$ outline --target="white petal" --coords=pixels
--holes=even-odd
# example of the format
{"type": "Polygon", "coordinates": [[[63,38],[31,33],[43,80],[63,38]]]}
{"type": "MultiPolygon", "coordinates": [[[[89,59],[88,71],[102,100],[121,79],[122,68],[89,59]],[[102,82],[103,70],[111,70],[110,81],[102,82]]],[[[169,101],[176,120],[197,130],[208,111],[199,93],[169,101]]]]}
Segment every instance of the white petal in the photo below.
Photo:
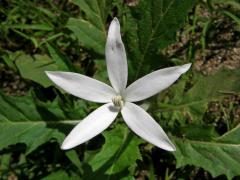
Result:
{"type": "Polygon", "coordinates": [[[140,101],[150,97],[169,87],[171,85],[180,77],[180,75],[188,71],[191,66],[191,64],[187,64],[180,66],[176,66],[155,71],[139,79],[127,87],[126,91],[124,93],[124,97],[126,101],[133,102],[140,101]]]}
{"type": "Polygon", "coordinates": [[[176,149],[174,145],[171,142],[163,130],[153,118],[145,111],[140,107],[132,103],[126,102],[124,106],[121,111],[123,118],[126,123],[134,132],[145,140],[158,147],[164,149],[168,151],[175,151],[176,149]]]}
{"type": "Polygon", "coordinates": [[[126,55],[125,48],[121,38],[120,30],[120,26],[119,22],[117,18],[114,18],[111,23],[109,27],[108,35],[107,40],[105,51],[107,64],[107,68],[109,77],[109,79],[114,89],[119,93],[121,93],[125,88],[127,84],[127,79],[128,73],[126,55]]]}
{"type": "Polygon", "coordinates": [[[119,110],[114,107],[112,103],[108,103],[100,107],[94,111],[85,118],[77,125],[76,125],[70,133],[65,139],[61,147],[61,149],[65,150],[70,149],[83,143],[89,140],[99,134],[103,131],[113,122],[117,115],[119,110]]]}
{"type": "Polygon", "coordinates": [[[115,91],[109,86],[99,81],[83,75],[75,73],[67,72],[61,72],[55,71],[49,72],[51,71],[45,71],[48,76],[56,85],[64,90],[69,93],[80,98],[91,101],[96,102],[104,103],[111,102],[112,97],[116,95],[115,91]]]}

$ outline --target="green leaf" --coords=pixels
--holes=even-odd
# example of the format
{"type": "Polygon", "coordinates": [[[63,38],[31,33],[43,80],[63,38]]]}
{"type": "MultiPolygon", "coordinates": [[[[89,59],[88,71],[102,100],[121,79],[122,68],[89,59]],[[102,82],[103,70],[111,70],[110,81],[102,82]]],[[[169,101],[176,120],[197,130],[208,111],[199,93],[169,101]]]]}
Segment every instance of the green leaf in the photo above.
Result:
{"type": "Polygon", "coordinates": [[[81,45],[94,51],[100,54],[104,54],[104,51],[105,37],[103,32],[94,26],[88,21],[87,21],[80,19],[70,18],[67,24],[67,27],[74,32],[75,35],[78,39],[81,44],[81,45]]]}
{"type": "Polygon", "coordinates": [[[7,50],[5,51],[4,52],[2,56],[2,58],[6,65],[10,68],[15,71],[17,71],[17,68],[15,64],[16,59],[20,56],[24,54],[24,52],[20,51],[18,51],[12,52],[7,50]]]}
{"type": "Polygon", "coordinates": [[[207,109],[208,103],[215,100],[220,100],[230,93],[231,94],[238,93],[240,89],[240,70],[227,70],[223,69],[212,75],[206,76],[196,74],[192,80],[192,87],[186,92],[185,88],[190,85],[186,81],[182,81],[175,85],[171,90],[174,96],[169,98],[169,102],[161,106],[163,113],[169,115],[165,117],[170,117],[173,124],[175,120],[181,123],[178,132],[184,139],[175,138],[175,142],[177,150],[174,154],[177,160],[177,167],[181,167],[187,165],[192,165],[201,167],[210,172],[215,177],[224,174],[230,179],[234,176],[239,175],[240,172],[238,167],[240,162],[237,158],[239,155],[240,145],[239,136],[240,130],[239,126],[217,139],[218,135],[215,131],[214,127],[210,126],[206,126],[202,120],[203,116],[207,109]],[[194,121],[186,122],[187,117],[189,117],[194,121]]]}
{"type": "Polygon", "coordinates": [[[180,117],[179,115],[186,117],[188,115],[190,116],[191,120],[200,122],[207,108],[209,102],[215,100],[219,100],[223,97],[230,92],[231,93],[240,92],[240,84],[238,83],[240,80],[240,70],[229,70],[221,69],[216,74],[208,76],[204,76],[196,73],[195,79],[195,83],[191,89],[186,92],[183,91],[183,86],[178,85],[173,88],[173,92],[178,91],[182,93],[175,93],[174,97],[170,99],[166,107],[164,104],[160,105],[162,111],[168,112],[173,111],[174,113],[178,113],[178,118],[180,117]]]}
{"type": "Polygon", "coordinates": [[[239,27],[240,24],[240,18],[234,14],[229,11],[225,10],[223,10],[222,13],[227,16],[229,17],[238,24],[239,27]]]}
{"type": "Polygon", "coordinates": [[[226,175],[229,180],[236,176],[240,175],[240,144],[240,126],[238,126],[233,129],[222,136],[218,138],[213,141],[205,141],[195,140],[183,139],[175,138],[175,144],[178,150],[174,154],[177,161],[177,168],[182,167],[186,165],[192,165],[196,166],[201,167],[210,172],[213,177],[221,175],[226,175]]]}
{"type": "Polygon", "coordinates": [[[31,80],[37,83],[38,83],[44,87],[48,87],[52,85],[53,84],[47,76],[45,72],[46,71],[75,71],[74,67],[69,60],[60,53],[55,47],[48,44],[47,46],[52,59],[48,57],[50,56],[44,55],[36,54],[32,56],[24,54],[20,55],[15,59],[15,63],[20,73],[23,78],[31,80]]]}
{"type": "Polygon", "coordinates": [[[48,87],[52,85],[52,83],[49,79],[45,73],[45,71],[51,71],[58,70],[58,68],[54,61],[49,58],[49,57],[45,55],[41,55],[35,54],[34,56],[26,55],[19,56],[17,60],[16,61],[16,65],[20,73],[23,78],[31,80],[37,83],[38,83],[44,87],[48,87]]]}
{"type": "Polygon", "coordinates": [[[61,109],[58,104],[56,100],[52,103],[48,102],[46,103],[37,101],[34,97],[30,94],[24,97],[15,97],[7,96],[0,92],[0,102],[1,106],[0,111],[0,126],[1,130],[0,137],[0,149],[6,148],[7,146],[18,143],[22,143],[26,144],[27,148],[27,153],[30,153],[40,145],[48,141],[53,138],[57,139],[60,143],[63,140],[64,134],[59,131],[55,126],[64,123],[68,123],[68,121],[63,121],[65,118],[65,113],[61,109]]]}
{"type": "Polygon", "coordinates": [[[96,177],[98,177],[98,175],[104,175],[102,174],[108,175],[108,178],[111,179],[117,174],[129,169],[130,167],[135,169],[136,165],[136,161],[137,159],[141,159],[141,155],[138,146],[141,142],[141,140],[137,137],[131,133],[129,133],[128,127],[120,125],[117,125],[115,128],[110,131],[108,131],[104,132],[105,142],[100,152],[96,154],[96,156],[89,161],[89,163],[94,173],[92,174],[96,177]]]}
{"type": "Polygon", "coordinates": [[[94,25],[92,26],[94,26],[99,29],[103,31],[101,32],[105,32],[105,24],[107,16],[109,12],[109,7],[111,6],[112,0],[72,0],[73,3],[79,6],[79,7],[86,15],[86,19],[94,25]]]}
{"type": "Polygon", "coordinates": [[[207,125],[189,124],[190,125],[186,125],[179,128],[180,133],[184,138],[192,140],[205,140],[214,139],[214,138],[219,136],[218,134],[215,130],[214,126],[207,125]]]}
{"type": "Polygon", "coordinates": [[[47,48],[52,59],[56,64],[60,70],[65,71],[75,71],[75,68],[74,67],[68,58],[61,53],[55,46],[48,43],[45,44],[47,44],[47,48]]]}
{"type": "Polygon", "coordinates": [[[82,163],[81,163],[77,153],[76,151],[72,149],[72,150],[66,152],[67,157],[68,157],[75,166],[78,167],[79,171],[82,167],[82,163]]]}
{"type": "MultiPolygon", "coordinates": [[[[213,0],[209,1],[214,5],[218,5],[221,4],[222,6],[222,4],[230,6],[233,8],[237,10],[240,10],[240,1],[238,0],[213,0]]],[[[216,8],[216,9],[220,10],[217,8],[216,8]]],[[[222,10],[221,8],[220,11],[222,10]]]]}
{"type": "Polygon", "coordinates": [[[76,176],[78,175],[71,173],[70,176],[67,172],[59,170],[60,171],[53,172],[49,175],[43,178],[43,180],[79,180],[79,176],[76,176]]]}
{"type": "Polygon", "coordinates": [[[66,172],[64,171],[57,171],[55,172],[54,172],[47,176],[42,179],[45,180],[57,180],[55,179],[62,180],[66,180],[70,179],[70,178],[66,172]]]}
{"type": "Polygon", "coordinates": [[[58,142],[62,142],[63,138],[64,138],[64,134],[60,133],[58,130],[54,129],[48,128],[46,123],[44,121],[34,122],[28,121],[30,122],[24,121],[26,122],[0,122],[1,133],[0,138],[1,143],[0,148],[1,149],[2,149],[10,145],[19,143],[23,143],[27,145],[27,147],[26,154],[30,153],[34,150],[39,146],[54,138],[58,140],[58,142]]]}
{"type": "Polygon", "coordinates": [[[39,43],[37,38],[35,36],[25,33],[22,32],[17,30],[18,29],[13,29],[14,32],[26,39],[31,41],[35,47],[36,48],[40,47],[39,46],[39,43]]]}
{"type": "Polygon", "coordinates": [[[113,1],[109,0],[73,0],[72,2],[77,5],[78,5],[81,10],[86,14],[85,19],[82,19],[70,18],[67,24],[67,28],[68,28],[73,31],[74,35],[78,38],[79,44],[80,42],[83,46],[96,52],[103,55],[104,53],[106,37],[106,32],[105,27],[108,13],[110,12],[111,2],[113,1]]]}
{"type": "Polygon", "coordinates": [[[108,84],[110,84],[107,71],[106,62],[104,59],[96,59],[98,60],[94,60],[95,66],[96,72],[95,70],[94,77],[94,78],[99,80],[108,84]]]}
{"type": "Polygon", "coordinates": [[[153,69],[158,69],[160,66],[160,64],[164,64],[162,57],[159,52],[159,51],[175,41],[175,34],[184,23],[189,12],[194,5],[197,0],[170,0],[166,1],[162,0],[149,0],[147,1],[141,0],[138,6],[132,8],[128,11],[125,24],[125,33],[124,37],[126,41],[125,45],[127,46],[128,54],[130,65],[133,69],[135,73],[135,77],[139,77],[153,69]]]}

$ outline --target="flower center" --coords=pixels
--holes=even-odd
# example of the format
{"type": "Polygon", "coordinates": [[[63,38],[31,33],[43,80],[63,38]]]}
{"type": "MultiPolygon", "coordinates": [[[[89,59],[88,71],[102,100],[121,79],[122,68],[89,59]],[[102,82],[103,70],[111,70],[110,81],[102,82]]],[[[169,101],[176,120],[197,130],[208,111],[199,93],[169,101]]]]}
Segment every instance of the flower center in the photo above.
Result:
{"type": "Polygon", "coordinates": [[[112,103],[113,101],[114,106],[122,108],[124,104],[123,98],[119,95],[116,96],[112,98],[112,103]]]}

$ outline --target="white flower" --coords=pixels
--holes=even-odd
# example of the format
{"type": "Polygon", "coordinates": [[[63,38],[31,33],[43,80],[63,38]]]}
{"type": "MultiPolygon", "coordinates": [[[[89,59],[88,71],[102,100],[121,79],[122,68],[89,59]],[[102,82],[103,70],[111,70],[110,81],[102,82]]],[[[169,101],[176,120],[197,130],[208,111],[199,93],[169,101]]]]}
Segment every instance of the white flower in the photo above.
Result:
{"type": "Polygon", "coordinates": [[[158,147],[170,151],[174,151],[175,147],[171,142],[163,130],[147,112],[133,102],[140,101],[150,97],[167,88],[172,84],[184,73],[190,68],[191,64],[187,64],[163,69],[153,72],[139,79],[127,87],[127,79],[128,75],[127,62],[125,50],[120,33],[120,25],[118,19],[114,18],[109,27],[105,53],[106,53],[107,70],[112,87],[99,81],[80,74],[68,72],[46,72],[49,78],[60,88],[73,95],[86,100],[101,103],[106,103],[94,111],[76,125],[64,141],[61,147],[64,150],[72,148],[89,140],[104,131],[114,120],[120,111],[125,122],[129,127],[134,132],[145,140],[158,147]]]}

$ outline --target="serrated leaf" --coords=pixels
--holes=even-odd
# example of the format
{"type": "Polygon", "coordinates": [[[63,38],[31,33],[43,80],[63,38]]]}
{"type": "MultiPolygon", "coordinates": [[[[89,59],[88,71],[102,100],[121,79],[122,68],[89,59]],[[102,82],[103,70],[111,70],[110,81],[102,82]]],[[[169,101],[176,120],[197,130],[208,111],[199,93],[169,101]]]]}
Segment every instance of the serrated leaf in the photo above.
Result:
{"type": "Polygon", "coordinates": [[[190,125],[186,125],[179,128],[179,132],[184,138],[192,140],[207,140],[213,139],[219,136],[217,132],[215,131],[215,127],[213,126],[207,125],[189,124],[190,125]]]}
{"type": "Polygon", "coordinates": [[[47,127],[47,123],[43,121],[35,122],[30,122],[32,121],[28,122],[0,122],[1,133],[0,138],[1,143],[0,148],[1,149],[2,149],[10,145],[19,143],[23,143],[27,145],[27,149],[26,152],[27,154],[31,152],[37,148],[39,146],[44,143],[45,143],[51,139],[55,138],[56,139],[60,142],[64,139],[64,134],[60,133],[59,131],[55,129],[51,129],[47,127]]]}
{"type": "Polygon", "coordinates": [[[132,8],[128,11],[127,16],[125,27],[125,31],[126,31],[124,39],[126,39],[126,43],[127,49],[131,64],[135,73],[135,78],[143,75],[151,70],[159,68],[161,64],[164,64],[164,59],[160,56],[159,51],[175,41],[175,35],[177,31],[183,24],[189,12],[194,5],[196,0],[151,0],[147,1],[141,0],[138,6],[132,8]]]}
{"type": "MultiPolygon", "coordinates": [[[[185,93],[181,90],[183,87],[176,87],[181,88],[179,91],[183,93],[174,95],[179,97],[175,97],[169,101],[167,107],[161,106],[162,111],[173,111],[178,113],[178,115],[183,116],[189,115],[192,120],[200,122],[207,108],[208,102],[215,100],[219,100],[227,94],[224,93],[232,93],[240,91],[240,84],[237,82],[240,82],[240,70],[229,70],[221,69],[215,75],[205,76],[198,74],[195,75],[196,82],[190,90],[185,93]]],[[[175,89],[174,92],[178,91],[175,89]]]]}
{"type": "Polygon", "coordinates": [[[52,103],[40,103],[35,100],[32,95],[28,95],[24,97],[15,97],[7,96],[0,92],[0,102],[1,106],[0,111],[0,130],[1,128],[0,139],[1,143],[0,145],[0,149],[6,148],[7,146],[18,143],[22,143],[26,144],[27,149],[27,153],[30,153],[40,145],[48,141],[53,138],[57,139],[60,143],[63,140],[64,134],[53,127],[62,122],[58,121],[65,119],[64,113],[58,105],[56,101],[52,103]]]}
{"type": "Polygon", "coordinates": [[[117,125],[115,128],[110,131],[108,131],[104,132],[105,142],[100,152],[96,154],[96,156],[89,161],[89,163],[94,173],[93,175],[97,177],[98,177],[97,174],[101,175],[105,174],[106,176],[107,174],[109,179],[113,178],[116,174],[121,173],[127,170],[131,167],[135,167],[136,165],[136,161],[137,159],[141,159],[141,155],[138,146],[140,143],[142,141],[131,133],[129,133],[129,131],[127,127],[121,125],[117,125]]]}
{"type": "Polygon", "coordinates": [[[174,138],[176,139],[174,140],[177,150],[174,154],[177,161],[177,168],[182,167],[186,165],[192,165],[196,166],[201,167],[210,172],[214,178],[215,177],[221,175],[226,175],[229,180],[236,176],[240,175],[240,138],[239,140],[240,132],[240,126],[238,126],[233,129],[222,136],[212,141],[206,141],[194,140],[174,138]]]}

